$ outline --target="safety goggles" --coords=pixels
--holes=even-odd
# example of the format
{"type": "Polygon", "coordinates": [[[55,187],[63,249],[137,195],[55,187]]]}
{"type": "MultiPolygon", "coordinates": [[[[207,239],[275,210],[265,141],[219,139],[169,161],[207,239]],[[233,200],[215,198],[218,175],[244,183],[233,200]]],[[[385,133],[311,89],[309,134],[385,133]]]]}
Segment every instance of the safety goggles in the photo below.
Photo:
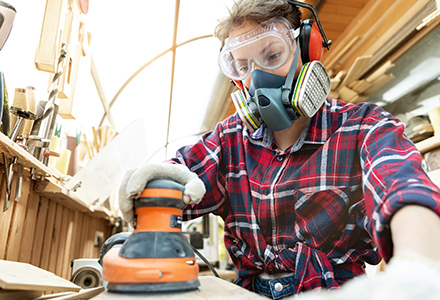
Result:
{"type": "Polygon", "coordinates": [[[276,17],[261,23],[249,31],[241,35],[226,39],[225,44],[219,55],[218,60],[220,68],[225,75],[231,79],[241,81],[248,77],[255,68],[255,63],[261,68],[267,70],[274,70],[282,66],[287,61],[294,50],[295,40],[299,34],[299,28],[294,30],[286,19],[276,17]]]}

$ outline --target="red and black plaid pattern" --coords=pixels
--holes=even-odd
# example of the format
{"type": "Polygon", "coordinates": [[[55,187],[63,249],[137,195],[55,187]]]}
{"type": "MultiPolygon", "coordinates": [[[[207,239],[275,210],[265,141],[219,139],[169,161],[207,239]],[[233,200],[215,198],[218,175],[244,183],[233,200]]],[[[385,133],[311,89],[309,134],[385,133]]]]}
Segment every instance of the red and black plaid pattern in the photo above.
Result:
{"type": "Polygon", "coordinates": [[[294,272],[296,292],[324,287],[331,289],[364,272],[364,263],[377,264],[381,258],[388,260],[392,252],[389,227],[390,217],[403,205],[416,203],[431,208],[440,215],[440,190],[428,178],[421,165],[421,156],[411,141],[403,135],[405,125],[378,106],[371,104],[348,104],[328,98],[318,113],[313,117],[297,142],[285,151],[279,151],[269,130],[263,127],[252,134],[246,129],[236,113],[217,125],[213,132],[205,134],[196,144],[181,148],[172,161],[186,165],[204,181],[207,191],[201,203],[187,208],[184,215],[187,220],[209,213],[220,215],[225,220],[225,244],[238,270],[237,284],[250,289],[251,277],[261,273],[294,272]]]}

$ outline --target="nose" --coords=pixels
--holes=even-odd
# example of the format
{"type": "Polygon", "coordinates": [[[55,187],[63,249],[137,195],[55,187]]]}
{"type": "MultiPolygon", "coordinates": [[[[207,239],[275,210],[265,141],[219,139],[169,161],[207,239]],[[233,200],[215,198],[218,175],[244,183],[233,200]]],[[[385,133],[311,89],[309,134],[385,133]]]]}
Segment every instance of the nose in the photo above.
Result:
{"type": "Polygon", "coordinates": [[[253,62],[252,65],[252,70],[248,77],[245,78],[242,82],[244,86],[248,89],[249,89],[250,84],[252,76],[253,76],[255,70],[258,70],[263,71],[268,73],[272,73],[272,72],[263,68],[258,65],[258,63],[253,62]]]}

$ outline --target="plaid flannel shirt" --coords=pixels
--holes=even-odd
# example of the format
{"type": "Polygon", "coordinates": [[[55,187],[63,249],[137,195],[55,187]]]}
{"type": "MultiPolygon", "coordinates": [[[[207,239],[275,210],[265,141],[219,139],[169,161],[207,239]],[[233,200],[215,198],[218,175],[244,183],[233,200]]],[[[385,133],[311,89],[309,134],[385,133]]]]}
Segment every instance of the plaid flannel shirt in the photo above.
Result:
{"type": "Polygon", "coordinates": [[[421,156],[411,141],[403,135],[405,125],[375,104],[348,104],[335,100],[327,99],[321,109],[311,120],[295,144],[284,151],[278,149],[269,130],[262,127],[252,134],[247,130],[236,113],[217,125],[214,131],[206,134],[194,145],[181,148],[171,162],[185,164],[204,181],[207,191],[203,199],[199,204],[187,207],[183,218],[190,219],[209,213],[220,215],[225,221],[225,244],[238,270],[237,284],[250,289],[252,277],[264,272],[271,274],[282,272],[294,272],[296,292],[324,287],[329,289],[336,288],[347,280],[365,272],[365,263],[376,264],[383,258],[388,261],[392,253],[389,225],[390,217],[403,205],[416,203],[430,208],[440,215],[440,190],[428,178],[421,165],[421,156]]]}

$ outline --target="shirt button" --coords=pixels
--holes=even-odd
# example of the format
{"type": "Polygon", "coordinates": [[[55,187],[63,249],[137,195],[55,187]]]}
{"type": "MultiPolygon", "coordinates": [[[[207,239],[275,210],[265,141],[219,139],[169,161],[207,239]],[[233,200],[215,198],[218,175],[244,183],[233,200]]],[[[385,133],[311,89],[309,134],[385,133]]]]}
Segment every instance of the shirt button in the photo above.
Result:
{"type": "Polygon", "coordinates": [[[277,282],[274,286],[275,290],[278,292],[282,291],[283,289],[283,285],[279,282],[277,282]]]}
{"type": "Polygon", "coordinates": [[[277,156],[277,160],[281,162],[283,160],[283,156],[277,156]]]}

